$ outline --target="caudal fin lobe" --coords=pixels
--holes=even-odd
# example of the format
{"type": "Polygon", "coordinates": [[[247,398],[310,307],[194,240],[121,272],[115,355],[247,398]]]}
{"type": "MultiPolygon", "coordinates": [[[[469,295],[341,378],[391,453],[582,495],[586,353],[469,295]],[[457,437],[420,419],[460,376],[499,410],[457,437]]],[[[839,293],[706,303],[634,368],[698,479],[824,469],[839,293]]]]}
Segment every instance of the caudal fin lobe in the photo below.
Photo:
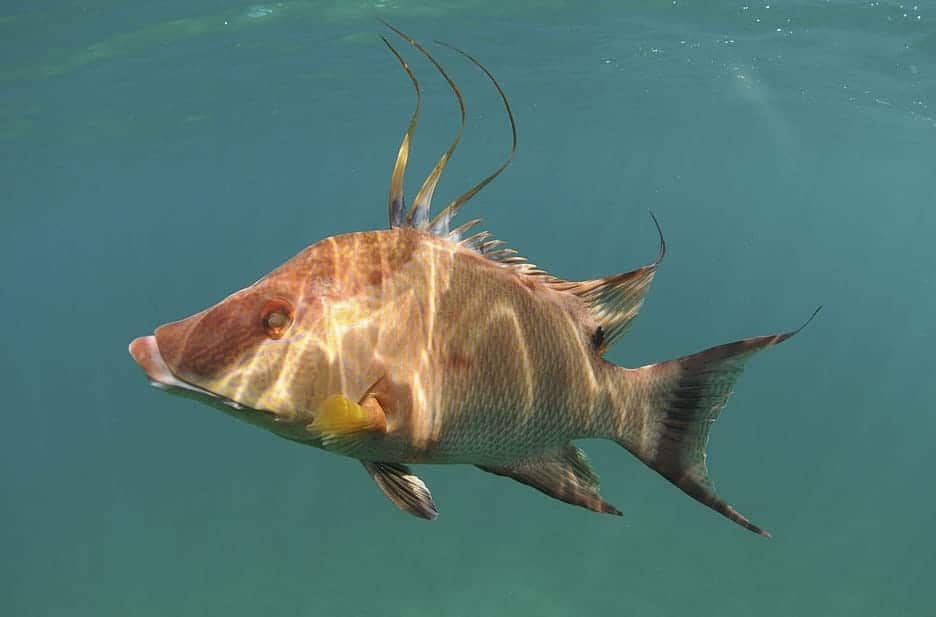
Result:
{"type": "Polygon", "coordinates": [[[711,348],[692,355],[635,369],[622,369],[628,399],[639,403],[624,405],[619,420],[617,441],[640,459],[690,496],[740,525],[762,536],[770,537],[769,532],[754,524],[718,496],[707,472],[705,451],[710,428],[724,406],[747,359],[756,352],[784,341],[798,333],[820,311],[818,307],[811,317],[797,330],[774,335],[749,338],[711,348]]]}

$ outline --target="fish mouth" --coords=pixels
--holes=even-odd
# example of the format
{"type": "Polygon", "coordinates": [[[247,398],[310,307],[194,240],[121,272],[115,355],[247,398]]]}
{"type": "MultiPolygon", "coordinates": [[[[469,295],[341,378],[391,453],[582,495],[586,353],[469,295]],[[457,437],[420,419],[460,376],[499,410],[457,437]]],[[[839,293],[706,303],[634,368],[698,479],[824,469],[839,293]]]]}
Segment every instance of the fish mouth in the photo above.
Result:
{"type": "Polygon", "coordinates": [[[186,391],[221,402],[236,409],[244,409],[242,405],[232,400],[216,394],[180,379],[172,372],[163,358],[154,335],[135,338],[129,345],[129,353],[144,372],[150,380],[151,385],[157,388],[172,391],[186,391]]]}

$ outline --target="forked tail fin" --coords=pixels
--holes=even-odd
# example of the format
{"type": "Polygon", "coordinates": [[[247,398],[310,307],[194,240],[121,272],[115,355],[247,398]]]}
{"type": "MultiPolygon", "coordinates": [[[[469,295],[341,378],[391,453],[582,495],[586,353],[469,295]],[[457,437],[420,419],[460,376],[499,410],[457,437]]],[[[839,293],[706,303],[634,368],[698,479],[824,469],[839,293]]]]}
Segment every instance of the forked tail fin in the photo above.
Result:
{"type": "Polygon", "coordinates": [[[756,352],[784,341],[799,332],[819,312],[817,308],[810,319],[796,330],[775,335],[750,338],[719,346],[688,356],[635,369],[620,369],[623,375],[623,403],[618,420],[615,439],[649,466],[692,497],[740,525],[762,536],[770,537],[769,532],[754,524],[718,496],[707,472],[705,450],[711,425],[717,418],[728,398],[746,360],[756,352]]]}

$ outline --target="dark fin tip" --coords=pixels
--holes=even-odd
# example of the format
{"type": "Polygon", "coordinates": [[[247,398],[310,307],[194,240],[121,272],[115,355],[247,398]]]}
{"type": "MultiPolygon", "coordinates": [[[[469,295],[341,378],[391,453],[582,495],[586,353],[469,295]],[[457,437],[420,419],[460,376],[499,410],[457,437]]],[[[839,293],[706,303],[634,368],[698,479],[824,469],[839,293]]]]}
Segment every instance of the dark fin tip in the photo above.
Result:
{"type": "Polygon", "coordinates": [[[755,524],[732,507],[726,504],[725,509],[717,508],[715,510],[724,515],[731,520],[739,524],[750,531],[760,536],[768,538],[772,538],[772,534],[765,529],[755,524]]]}
{"type": "Polygon", "coordinates": [[[812,320],[819,314],[823,307],[822,305],[819,305],[813,312],[810,316],[802,325],[792,332],[791,336],[802,331],[805,327],[809,325],[812,320]]]}
{"type": "Polygon", "coordinates": [[[751,523],[746,523],[748,524],[743,524],[744,527],[758,535],[762,537],[770,539],[774,537],[772,535],[769,531],[751,523]]]}
{"type": "Polygon", "coordinates": [[[819,305],[805,322],[797,328],[791,331],[778,335],[774,344],[788,340],[799,333],[808,326],[819,313],[822,310],[823,306],[819,305]]]}
{"type": "Polygon", "coordinates": [[[651,265],[652,267],[656,267],[660,265],[667,252],[667,246],[661,226],[652,210],[648,210],[650,216],[655,226],[658,233],[660,246],[657,257],[651,265]]]}

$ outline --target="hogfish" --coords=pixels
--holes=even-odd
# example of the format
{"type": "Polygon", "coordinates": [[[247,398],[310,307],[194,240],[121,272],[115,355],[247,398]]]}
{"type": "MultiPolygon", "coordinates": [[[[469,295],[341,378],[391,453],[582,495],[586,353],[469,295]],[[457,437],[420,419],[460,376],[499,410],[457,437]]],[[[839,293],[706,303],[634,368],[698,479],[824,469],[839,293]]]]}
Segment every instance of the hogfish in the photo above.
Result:
{"type": "Polygon", "coordinates": [[[499,82],[474,56],[446,44],[485,73],[501,98],[513,133],[510,154],[498,168],[431,218],[430,203],[439,179],[460,140],[465,124],[465,104],[458,86],[426,47],[391,25],[384,24],[434,66],[456,96],[462,126],[407,208],[404,201],[403,178],[422,102],[421,87],[411,67],[386,36],[380,37],[407,74],[416,92],[416,106],[399,147],[389,189],[389,229],[334,235],[311,245],[256,282],[192,316],[156,328],[154,334],[132,340],[129,352],[155,386],[198,398],[287,439],[359,460],[384,494],[403,511],[431,520],[438,512],[427,485],[408,467],[412,464],[466,464],[527,484],[553,498],[598,512],[622,514],[600,496],[598,476],[574,441],[589,438],[612,439],[691,497],[757,534],[770,535],[716,495],[705,465],[709,430],[724,406],[746,360],[756,352],[786,340],[802,329],[740,340],[680,358],[632,369],[614,365],[603,357],[635,319],[667,248],[661,232],[658,258],[635,270],[583,281],[562,280],[533,265],[484,231],[476,231],[479,219],[452,226],[458,210],[508,166],[517,150],[517,129],[510,103],[499,82]]]}

